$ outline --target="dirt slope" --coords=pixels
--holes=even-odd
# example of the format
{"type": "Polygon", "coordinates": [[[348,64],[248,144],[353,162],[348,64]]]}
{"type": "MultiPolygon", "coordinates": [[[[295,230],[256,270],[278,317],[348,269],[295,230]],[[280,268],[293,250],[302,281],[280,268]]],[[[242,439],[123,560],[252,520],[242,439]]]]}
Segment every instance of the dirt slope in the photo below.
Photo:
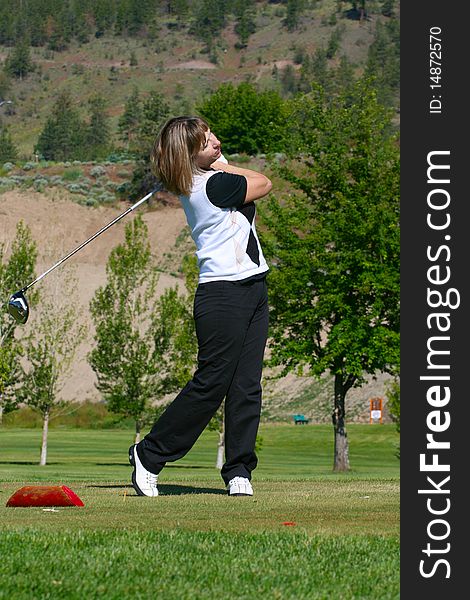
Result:
{"type": "MultiPolygon", "coordinates": [[[[32,192],[11,191],[0,195],[0,243],[5,243],[8,253],[8,247],[15,236],[17,222],[23,220],[29,227],[38,249],[37,275],[43,272],[125,210],[127,205],[117,208],[105,207],[91,208],[79,205],[68,198],[65,193],[43,194],[32,192]]],[[[73,271],[78,280],[78,299],[88,320],[88,305],[97,288],[106,282],[105,266],[111,249],[124,240],[125,224],[134,217],[131,213],[92,242],[49,275],[47,279],[64,277],[68,269],[73,271]]],[[[160,257],[172,248],[178,235],[186,224],[183,209],[162,207],[151,211],[142,210],[149,232],[150,243],[156,256],[160,257]]],[[[71,374],[64,386],[61,396],[65,400],[99,399],[99,395],[94,386],[95,377],[86,360],[86,356],[91,347],[91,339],[80,346],[71,374]]],[[[159,291],[177,283],[182,287],[181,279],[162,273],[159,280],[159,291]]],[[[34,327],[35,316],[33,310],[25,328],[34,327]]]]}

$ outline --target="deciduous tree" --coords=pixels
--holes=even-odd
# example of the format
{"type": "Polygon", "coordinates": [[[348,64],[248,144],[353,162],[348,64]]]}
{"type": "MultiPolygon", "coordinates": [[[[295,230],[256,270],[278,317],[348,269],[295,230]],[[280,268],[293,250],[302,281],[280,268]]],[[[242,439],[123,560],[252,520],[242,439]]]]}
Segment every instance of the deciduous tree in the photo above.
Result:
{"type": "Polygon", "coordinates": [[[19,395],[20,399],[39,412],[43,420],[42,440],[39,466],[45,466],[47,462],[48,429],[52,411],[60,402],[58,398],[74,360],[76,350],[85,337],[86,329],[80,317],[80,310],[76,301],[77,283],[71,274],[61,277],[61,281],[53,280],[43,287],[41,302],[35,312],[34,329],[25,346],[25,374],[19,395]]]}
{"type": "MultiPolygon", "coordinates": [[[[10,249],[4,244],[0,244],[0,297],[7,301],[11,294],[22,288],[28,282],[34,279],[34,272],[37,254],[36,245],[32,239],[30,229],[20,220],[16,227],[16,235],[10,249]]],[[[18,387],[22,380],[23,373],[20,362],[23,351],[23,341],[15,335],[16,321],[3,309],[0,313],[0,422],[4,412],[14,409],[18,403],[17,394],[18,387]]],[[[34,305],[38,295],[33,291],[28,296],[29,305],[34,305]]]]}
{"type": "Polygon", "coordinates": [[[205,117],[224,145],[224,151],[228,153],[244,152],[248,154],[279,152],[283,150],[287,112],[287,107],[281,97],[274,91],[258,92],[252,83],[244,82],[236,86],[230,83],[221,85],[215,92],[198,106],[197,110],[201,116],[205,117]]]}
{"type": "Polygon", "coordinates": [[[390,127],[390,114],[378,102],[370,82],[362,80],[355,85],[352,93],[328,100],[320,88],[297,100],[294,120],[289,127],[299,153],[296,160],[280,171],[297,192],[282,200],[273,197],[259,206],[268,229],[264,242],[271,264],[269,279],[271,310],[271,349],[274,363],[284,365],[285,370],[306,368],[310,374],[318,376],[328,371],[335,377],[332,395],[335,450],[334,469],[340,471],[349,469],[349,448],[346,431],[345,397],[349,390],[362,384],[367,376],[377,372],[396,373],[399,363],[399,160],[397,140],[390,127]]]}
{"type": "Polygon", "coordinates": [[[107,283],[97,290],[90,306],[95,329],[95,346],[89,355],[89,362],[97,376],[97,387],[107,402],[110,410],[133,418],[135,422],[136,441],[140,440],[140,433],[143,421],[151,402],[160,396],[160,380],[159,349],[156,345],[153,330],[153,322],[156,300],[155,296],[157,273],[149,244],[147,227],[140,214],[125,226],[125,242],[112,250],[107,263],[107,283]]]}

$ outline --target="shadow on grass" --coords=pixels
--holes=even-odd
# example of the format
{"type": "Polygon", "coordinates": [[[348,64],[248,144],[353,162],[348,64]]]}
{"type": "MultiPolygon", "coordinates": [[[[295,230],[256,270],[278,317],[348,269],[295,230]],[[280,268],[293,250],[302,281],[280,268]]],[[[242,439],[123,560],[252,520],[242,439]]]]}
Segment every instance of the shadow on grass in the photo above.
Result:
{"type": "MultiPolygon", "coordinates": [[[[39,461],[17,461],[14,460],[10,461],[0,461],[0,465],[31,465],[35,466],[39,465],[39,461]]],[[[67,463],[53,462],[47,462],[47,466],[54,465],[66,464],[67,463]]]]}
{"type": "MultiPolygon", "coordinates": [[[[219,488],[213,488],[172,484],[159,484],[158,487],[160,495],[176,495],[199,494],[208,494],[225,495],[227,494],[226,490],[219,488]]],[[[108,485],[98,484],[92,484],[84,486],[89,488],[108,489],[133,489],[133,486],[129,484],[120,485],[112,484],[108,485]]],[[[130,497],[141,497],[136,494],[131,494],[130,497]]]]}
{"type": "MultiPolygon", "coordinates": [[[[178,465],[168,464],[164,467],[166,471],[168,468],[173,469],[205,469],[208,467],[201,465],[178,465]]],[[[96,463],[91,463],[97,466],[113,466],[130,467],[129,462],[112,462],[106,463],[102,462],[96,463]]],[[[34,462],[30,464],[35,464],[34,462]]],[[[20,463],[15,463],[18,464],[20,463]]]]}

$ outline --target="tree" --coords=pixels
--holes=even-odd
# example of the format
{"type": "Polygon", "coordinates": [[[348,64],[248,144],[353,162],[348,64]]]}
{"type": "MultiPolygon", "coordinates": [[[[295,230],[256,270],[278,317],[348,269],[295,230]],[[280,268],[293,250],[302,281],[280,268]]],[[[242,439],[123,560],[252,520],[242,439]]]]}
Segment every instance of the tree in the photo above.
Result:
{"type": "Polygon", "coordinates": [[[118,127],[120,140],[126,144],[127,150],[137,152],[138,148],[138,135],[142,122],[143,114],[142,105],[138,88],[135,86],[130,96],[127,98],[123,115],[119,118],[118,127]]]}
{"type": "Polygon", "coordinates": [[[154,141],[159,130],[170,115],[170,107],[163,95],[153,90],[143,103],[142,117],[138,133],[136,146],[138,150],[137,163],[133,173],[133,177],[131,183],[130,193],[131,197],[139,197],[148,193],[156,184],[155,178],[151,171],[150,162],[150,154],[154,141]]]}
{"type": "Polygon", "coordinates": [[[384,104],[392,106],[398,104],[398,95],[400,83],[400,22],[396,19],[392,19],[384,25],[378,22],[376,28],[373,43],[369,46],[366,70],[367,76],[373,77],[374,85],[378,95],[379,100],[384,104]]]}
{"type": "Polygon", "coordinates": [[[240,43],[236,45],[242,48],[247,46],[249,38],[256,30],[256,6],[253,0],[236,0],[232,5],[233,12],[236,18],[235,31],[239,37],[240,43]]]}
{"type": "Polygon", "coordinates": [[[125,242],[112,250],[107,263],[107,284],[98,289],[90,305],[92,317],[95,327],[95,347],[89,354],[89,362],[97,376],[97,387],[108,404],[110,410],[133,418],[135,422],[136,444],[139,440],[142,424],[151,401],[157,398],[159,393],[160,351],[156,345],[152,326],[155,307],[155,292],[157,281],[157,273],[150,250],[147,227],[140,214],[125,226],[125,242]]]}
{"type": "Polygon", "coordinates": [[[25,355],[27,363],[23,384],[20,393],[20,399],[41,414],[43,422],[41,451],[39,465],[44,466],[47,462],[48,433],[52,410],[58,404],[57,399],[72,365],[77,348],[85,337],[86,329],[80,319],[80,313],[76,300],[76,280],[71,275],[61,277],[60,285],[56,279],[46,286],[42,296],[41,303],[37,310],[34,331],[27,341],[25,355]]]}
{"type": "MultiPolygon", "coordinates": [[[[396,426],[396,430],[399,435],[401,430],[400,411],[401,404],[400,399],[400,384],[399,375],[397,374],[392,380],[387,383],[386,388],[386,393],[388,401],[388,408],[391,416],[396,426]]],[[[396,456],[400,459],[400,445],[398,444],[396,456]]]]}
{"type": "Polygon", "coordinates": [[[35,70],[35,67],[31,59],[29,41],[27,37],[22,37],[17,42],[12,52],[8,57],[5,63],[5,68],[8,73],[16,78],[21,79],[25,77],[31,72],[35,70]]]}
{"type": "Polygon", "coordinates": [[[89,109],[90,113],[89,122],[85,132],[86,148],[86,158],[89,160],[97,160],[105,158],[110,148],[110,130],[109,121],[105,110],[106,106],[106,102],[104,98],[97,94],[92,97],[89,101],[89,109]]]}
{"type": "Polygon", "coordinates": [[[170,114],[170,107],[163,94],[152,90],[143,103],[142,116],[142,120],[139,133],[139,143],[141,148],[141,152],[148,156],[150,152],[158,131],[168,118],[170,114]]]}
{"type": "Polygon", "coordinates": [[[290,32],[291,32],[298,28],[300,20],[300,17],[305,8],[305,0],[287,0],[286,15],[284,20],[284,24],[290,32]]]}
{"type": "Polygon", "coordinates": [[[349,448],[345,426],[345,400],[347,391],[364,383],[366,374],[373,375],[378,371],[395,374],[399,364],[399,165],[397,138],[391,133],[390,112],[380,105],[369,80],[362,80],[355,84],[353,93],[327,100],[321,88],[298,98],[293,119],[289,126],[299,158],[279,170],[298,192],[281,202],[274,198],[259,207],[268,230],[263,237],[267,255],[271,261],[270,286],[272,363],[284,365],[284,371],[306,369],[314,377],[329,371],[334,377],[333,407],[334,443],[334,470],[349,470],[349,448]]]}
{"type": "Polygon", "coordinates": [[[227,0],[201,0],[194,9],[194,20],[191,29],[192,33],[207,45],[208,52],[212,49],[213,40],[219,36],[226,23],[227,7],[227,0]]]}
{"type": "Polygon", "coordinates": [[[156,306],[154,322],[155,347],[159,349],[155,359],[159,361],[161,386],[165,393],[176,391],[185,386],[192,376],[196,361],[197,349],[194,322],[192,315],[192,300],[189,295],[179,294],[178,286],[166,289],[159,298],[156,306]]]}
{"type": "Polygon", "coordinates": [[[13,141],[9,132],[8,128],[0,123],[0,163],[4,163],[8,161],[13,161],[17,159],[18,153],[17,149],[13,141]]]}
{"type": "Polygon", "coordinates": [[[5,99],[5,98],[11,87],[11,80],[9,74],[4,70],[0,72],[0,101],[5,99]]]}
{"type": "MultiPolygon", "coordinates": [[[[32,239],[29,228],[20,220],[16,227],[16,235],[9,252],[5,244],[0,244],[0,297],[6,299],[35,277],[34,273],[37,254],[36,245],[32,239]]],[[[15,408],[17,404],[17,390],[22,378],[23,371],[20,364],[20,360],[23,353],[23,342],[15,336],[16,322],[5,310],[0,312],[0,423],[3,413],[15,408]]],[[[38,295],[32,290],[28,298],[30,305],[34,305],[38,295]]]]}
{"type": "Polygon", "coordinates": [[[279,152],[283,150],[284,144],[287,107],[281,97],[274,91],[257,92],[252,83],[244,82],[235,87],[232,83],[223,84],[208,98],[197,107],[197,111],[206,119],[216,132],[218,137],[223,143],[224,151],[228,153],[244,152],[248,154],[279,152]]]}
{"type": "Polygon", "coordinates": [[[39,137],[34,150],[48,160],[63,161],[83,158],[84,152],[84,141],[85,127],[79,116],[78,111],[74,108],[70,92],[64,91],[59,94],[53,107],[51,115],[46,121],[44,128],[39,137]]]}

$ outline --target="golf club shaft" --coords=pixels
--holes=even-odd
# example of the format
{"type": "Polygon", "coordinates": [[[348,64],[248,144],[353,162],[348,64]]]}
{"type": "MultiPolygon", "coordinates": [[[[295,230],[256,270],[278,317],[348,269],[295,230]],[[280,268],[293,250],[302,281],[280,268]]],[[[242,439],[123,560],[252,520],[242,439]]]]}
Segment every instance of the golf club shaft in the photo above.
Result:
{"type": "Polygon", "coordinates": [[[30,283],[21,290],[23,293],[64,262],[109,228],[135,209],[148,199],[155,193],[162,188],[157,187],[148,194],[133,205],[123,213],[117,217],[84,242],[77,247],[30,283]]]}

